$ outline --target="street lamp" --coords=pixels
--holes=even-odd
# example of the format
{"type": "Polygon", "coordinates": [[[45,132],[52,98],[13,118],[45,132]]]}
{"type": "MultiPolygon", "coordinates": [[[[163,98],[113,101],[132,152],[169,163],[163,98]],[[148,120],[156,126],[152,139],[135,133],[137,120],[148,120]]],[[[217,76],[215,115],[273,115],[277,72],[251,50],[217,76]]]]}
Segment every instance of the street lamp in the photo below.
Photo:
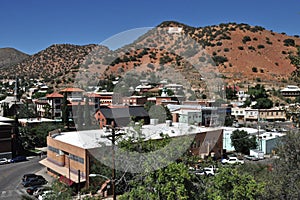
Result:
{"type": "Polygon", "coordinates": [[[106,176],[99,174],[89,174],[89,177],[95,177],[99,176],[107,179],[109,180],[111,179],[106,176]]]}

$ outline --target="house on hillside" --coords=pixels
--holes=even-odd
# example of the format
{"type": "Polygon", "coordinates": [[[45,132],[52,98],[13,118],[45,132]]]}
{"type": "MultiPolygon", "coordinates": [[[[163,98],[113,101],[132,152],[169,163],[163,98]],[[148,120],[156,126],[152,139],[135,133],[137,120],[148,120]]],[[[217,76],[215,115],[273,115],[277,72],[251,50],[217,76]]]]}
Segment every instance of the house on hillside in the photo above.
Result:
{"type": "Polygon", "coordinates": [[[62,107],[63,99],[63,95],[55,92],[54,93],[46,95],[46,97],[50,106],[51,112],[50,110],[51,116],[51,118],[57,120],[62,118],[62,107]]]}
{"type": "Polygon", "coordinates": [[[64,89],[59,91],[60,94],[65,95],[66,93],[67,99],[71,102],[79,102],[83,101],[83,96],[85,91],[79,88],[66,88],[64,89]]]}
{"type": "Polygon", "coordinates": [[[251,122],[256,121],[285,121],[286,119],[286,111],[278,108],[266,109],[255,109],[247,108],[249,109],[245,109],[244,121],[246,122],[249,121],[251,122]]]}
{"type": "Polygon", "coordinates": [[[288,97],[293,97],[300,96],[300,88],[298,86],[292,85],[287,85],[285,88],[280,91],[283,96],[288,97]]]}
{"type": "Polygon", "coordinates": [[[131,106],[111,107],[104,106],[99,108],[94,115],[100,126],[100,128],[102,128],[107,125],[111,125],[113,121],[115,125],[119,127],[123,127],[128,125],[131,121],[132,119],[135,123],[136,122],[143,120],[145,125],[150,123],[149,113],[148,115],[147,111],[146,111],[143,106],[131,106]]]}
{"type": "Polygon", "coordinates": [[[14,116],[16,110],[20,110],[24,109],[25,106],[23,102],[21,102],[14,96],[7,96],[4,100],[0,101],[0,116],[14,116]]]}

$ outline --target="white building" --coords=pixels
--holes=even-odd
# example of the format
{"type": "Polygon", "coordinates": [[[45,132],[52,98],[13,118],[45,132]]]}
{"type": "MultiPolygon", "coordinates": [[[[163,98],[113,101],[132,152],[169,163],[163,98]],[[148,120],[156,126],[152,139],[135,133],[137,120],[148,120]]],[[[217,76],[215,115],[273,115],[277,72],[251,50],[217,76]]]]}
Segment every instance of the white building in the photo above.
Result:
{"type": "Polygon", "coordinates": [[[298,86],[292,85],[288,85],[283,89],[281,90],[281,94],[284,96],[292,96],[290,97],[295,96],[299,96],[300,94],[300,88],[298,86]]]}
{"type": "Polygon", "coordinates": [[[231,135],[233,131],[238,130],[242,131],[242,130],[247,132],[248,134],[257,136],[260,135],[265,132],[265,130],[259,129],[250,128],[244,127],[240,128],[228,127],[223,127],[223,149],[224,149],[228,152],[232,151],[236,151],[235,150],[231,143],[231,135]]]}
{"type": "Polygon", "coordinates": [[[246,99],[250,97],[250,95],[245,93],[246,92],[241,90],[239,91],[238,91],[236,95],[237,95],[238,99],[238,101],[242,102],[246,101],[246,99]]]}

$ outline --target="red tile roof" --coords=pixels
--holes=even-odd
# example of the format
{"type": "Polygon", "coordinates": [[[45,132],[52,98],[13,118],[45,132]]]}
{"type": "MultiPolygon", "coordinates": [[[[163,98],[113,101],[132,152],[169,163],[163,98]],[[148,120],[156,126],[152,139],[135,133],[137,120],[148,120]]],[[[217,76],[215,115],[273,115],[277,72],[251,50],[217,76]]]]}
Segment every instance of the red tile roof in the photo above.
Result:
{"type": "Polygon", "coordinates": [[[83,92],[85,91],[79,88],[66,88],[60,91],[61,92],[83,92]]]}
{"type": "Polygon", "coordinates": [[[63,95],[60,94],[55,92],[56,93],[48,94],[45,96],[48,98],[63,98],[63,95]]]}
{"type": "Polygon", "coordinates": [[[94,93],[87,93],[86,96],[92,98],[101,98],[101,95],[94,93]]]}

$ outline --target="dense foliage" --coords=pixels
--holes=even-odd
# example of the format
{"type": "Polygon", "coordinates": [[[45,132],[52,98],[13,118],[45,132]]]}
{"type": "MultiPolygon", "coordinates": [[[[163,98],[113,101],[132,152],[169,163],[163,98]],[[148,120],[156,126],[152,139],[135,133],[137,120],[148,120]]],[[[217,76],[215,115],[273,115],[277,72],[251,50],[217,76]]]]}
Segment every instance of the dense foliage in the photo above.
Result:
{"type": "Polygon", "coordinates": [[[251,149],[255,149],[257,147],[256,136],[250,136],[247,131],[241,130],[236,130],[232,132],[231,139],[231,143],[234,147],[236,151],[245,154],[249,154],[249,150],[251,149]]]}

